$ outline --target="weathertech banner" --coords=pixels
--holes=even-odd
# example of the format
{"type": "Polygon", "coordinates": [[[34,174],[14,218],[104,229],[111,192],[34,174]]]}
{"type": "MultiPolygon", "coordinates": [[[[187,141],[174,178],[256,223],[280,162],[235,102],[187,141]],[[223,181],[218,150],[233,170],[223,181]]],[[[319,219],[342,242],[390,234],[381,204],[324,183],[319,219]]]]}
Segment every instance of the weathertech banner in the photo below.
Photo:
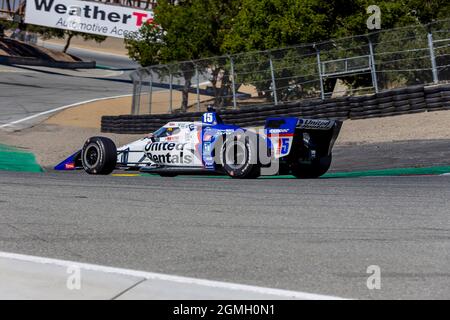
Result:
{"type": "Polygon", "coordinates": [[[143,24],[153,22],[153,12],[132,8],[104,4],[96,2],[73,0],[28,0],[26,5],[25,22],[31,24],[100,35],[112,37],[124,38],[128,34],[137,32],[143,24]]]}

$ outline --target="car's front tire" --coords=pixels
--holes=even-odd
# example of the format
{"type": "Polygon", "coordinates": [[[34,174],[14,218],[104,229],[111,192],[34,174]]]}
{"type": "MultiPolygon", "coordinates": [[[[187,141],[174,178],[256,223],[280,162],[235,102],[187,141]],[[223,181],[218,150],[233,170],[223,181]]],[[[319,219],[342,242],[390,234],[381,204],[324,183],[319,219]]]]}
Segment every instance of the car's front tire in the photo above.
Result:
{"type": "Polygon", "coordinates": [[[82,149],[81,157],[82,163],[84,169],[88,174],[107,175],[111,173],[116,167],[117,163],[117,150],[116,146],[112,140],[108,138],[104,137],[90,137],[85,143],[82,149]]]}

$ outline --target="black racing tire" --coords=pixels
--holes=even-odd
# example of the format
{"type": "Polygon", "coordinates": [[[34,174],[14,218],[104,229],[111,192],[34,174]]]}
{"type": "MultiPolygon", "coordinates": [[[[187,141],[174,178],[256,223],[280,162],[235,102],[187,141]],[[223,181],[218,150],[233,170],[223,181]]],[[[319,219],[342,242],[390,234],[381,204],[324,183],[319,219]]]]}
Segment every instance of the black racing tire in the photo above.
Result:
{"type": "Polygon", "coordinates": [[[294,163],[292,166],[292,173],[296,178],[305,179],[313,179],[318,178],[327,172],[331,165],[332,160],[332,156],[331,152],[328,156],[324,156],[314,160],[311,164],[294,163]]]}
{"type": "Polygon", "coordinates": [[[81,158],[83,167],[85,171],[89,174],[103,175],[107,175],[111,173],[116,167],[117,161],[117,149],[114,143],[111,139],[104,137],[90,137],[85,143],[82,149],[81,158]]]}
{"type": "Polygon", "coordinates": [[[174,173],[166,172],[164,173],[160,173],[158,174],[162,177],[175,177],[179,174],[174,173]]]}
{"type": "Polygon", "coordinates": [[[240,179],[253,179],[259,177],[261,173],[260,166],[258,162],[258,149],[254,146],[250,146],[251,142],[246,139],[235,139],[234,137],[230,137],[224,142],[221,152],[221,162],[223,169],[231,178],[240,179]],[[238,155],[241,155],[238,160],[238,155]],[[239,163],[232,163],[237,162],[239,163]]]}

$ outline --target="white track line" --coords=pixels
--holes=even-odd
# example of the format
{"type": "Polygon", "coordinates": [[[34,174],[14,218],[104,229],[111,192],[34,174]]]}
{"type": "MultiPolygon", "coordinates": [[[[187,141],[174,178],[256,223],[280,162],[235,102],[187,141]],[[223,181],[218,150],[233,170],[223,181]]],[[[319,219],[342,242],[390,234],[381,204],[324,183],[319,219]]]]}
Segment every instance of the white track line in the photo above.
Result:
{"type": "MultiPolygon", "coordinates": [[[[6,124],[0,125],[0,128],[6,128],[24,122],[46,115],[50,114],[70,108],[90,103],[104,100],[115,99],[132,96],[132,94],[128,94],[126,95],[112,96],[110,97],[98,98],[80,102],[68,105],[63,106],[46,111],[42,112],[17,120],[10,122],[6,124]]],[[[155,92],[162,92],[169,91],[169,89],[165,89],[167,90],[159,90],[155,92]]],[[[206,82],[200,83],[200,85],[210,84],[209,83],[211,82],[206,82]]]]}
{"type": "Polygon", "coordinates": [[[124,95],[116,96],[101,98],[93,99],[76,103],[68,105],[63,106],[46,111],[35,114],[31,116],[26,117],[22,119],[13,121],[9,123],[1,125],[0,128],[4,128],[9,126],[13,126],[13,125],[31,120],[39,117],[57,112],[66,109],[90,103],[104,100],[115,99],[132,96],[131,94],[127,94],[129,95],[124,95]]]}
{"type": "Polygon", "coordinates": [[[42,264],[49,264],[64,267],[71,267],[76,266],[82,269],[99,272],[118,274],[123,275],[143,278],[147,280],[157,280],[168,281],[187,284],[198,285],[212,288],[216,288],[251,292],[261,294],[271,295],[288,298],[312,300],[339,300],[344,299],[339,297],[293,291],[269,288],[246,285],[208,280],[184,277],[141,271],[103,266],[56,259],[46,258],[26,255],[4,252],[0,252],[0,258],[10,259],[35,263],[42,264]]]}

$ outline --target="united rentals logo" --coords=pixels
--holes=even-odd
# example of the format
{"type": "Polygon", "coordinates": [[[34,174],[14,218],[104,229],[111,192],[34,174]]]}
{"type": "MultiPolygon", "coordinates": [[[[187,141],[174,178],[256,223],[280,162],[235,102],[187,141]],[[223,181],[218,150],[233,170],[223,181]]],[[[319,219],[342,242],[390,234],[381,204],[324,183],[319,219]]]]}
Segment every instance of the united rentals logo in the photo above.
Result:
{"type": "Polygon", "coordinates": [[[160,142],[152,142],[147,144],[145,148],[146,154],[149,159],[156,163],[162,164],[173,165],[185,165],[193,163],[194,159],[192,152],[186,148],[187,143],[160,142]]]}
{"type": "Polygon", "coordinates": [[[131,33],[137,32],[142,25],[149,23],[153,23],[153,12],[140,10],[132,8],[114,6],[75,0],[35,0],[26,7],[26,23],[48,26],[63,29],[67,29],[82,32],[91,33],[122,38],[131,33]]]}

